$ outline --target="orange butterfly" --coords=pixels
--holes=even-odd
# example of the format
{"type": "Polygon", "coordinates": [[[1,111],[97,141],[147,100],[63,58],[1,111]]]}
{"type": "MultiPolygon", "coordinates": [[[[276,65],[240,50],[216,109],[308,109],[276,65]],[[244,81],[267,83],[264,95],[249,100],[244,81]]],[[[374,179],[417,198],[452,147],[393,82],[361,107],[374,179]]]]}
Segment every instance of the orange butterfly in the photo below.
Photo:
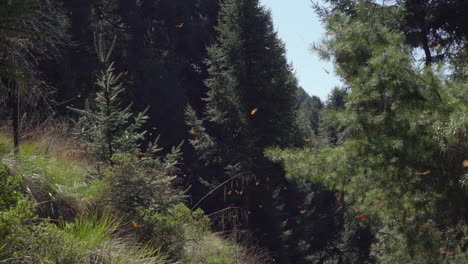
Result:
{"type": "Polygon", "coordinates": [[[417,172],[415,175],[419,176],[424,175],[426,175],[430,173],[430,170],[429,170],[425,172],[417,172]]]}
{"type": "Polygon", "coordinates": [[[304,138],[305,143],[306,142],[310,142],[312,140],[309,138],[304,138]]]}
{"type": "Polygon", "coordinates": [[[468,167],[468,160],[464,160],[463,163],[463,165],[465,168],[468,167]]]}
{"type": "Polygon", "coordinates": [[[145,225],[140,225],[138,222],[134,221],[132,221],[132,225],[136,228],[139,228],[144,226],[145,225]]]}
{"type": "Polygon", "coordinates": [[[197,134],[197,131],[195,129],[191,129],[190,132],[190,134],[195,135],[197,134]]]}
{"type": "Polygon", "coordinates": [[[228,195],[231,195],[232,194],[232,190],[230,190],[229,192],[228,190],[228,195]]]}
{"type": "Polygon", "coordinates": [[[356,216],[356,219],[360,222],[362,222],[368,219],[368,216],[366,214],[362,214],[358,216],[356,216]]]}
{"type": "Polygon", "coordinates": [[[441,44],[439,44],[433,47],[435,50],[441,49],[440,48],[442,47],[441,44]]]}
{"type": "Polygon", "coordinates": [[[340,65],[344,63],[340,62],[336,61],[338,62],[335,62],[336,65],[340,65]]]}
{"type": "Polygon", "coordinates": [[[184,25],[183,21],[182,23],[176,25],[177,28],[182,28],[184,25]]]}
{"type": "Polygon", "coordinates": [[[337,34],[333,33],[329,32],[331,33],[326,33],[327,36],[333,36],[337,34]]]}
{"type": "Polygon", "coordinates": [[[343,204],[344,203],[345,193],[344,191],[339,191],[338,194],[338,200],[340,204],[343,204]]]}
{"type": "Polygon", "coordinates": [[[234,167],[230,164],[229,163],[226,167],[226,169],[231,169],[234,167]]]}
{"type": "Polygon", "coordinates": [[[99,101],[101,98],[100,97],[96,97],[95,100],[99,101]]]}
{"type": "Polygon", "coordinates": [[[257,185],[258,185],[262,182],[259,180],[258,180],[254,183],[257,185]]]}
{"type": "Polygon", "coordinates": [[[251,111],[251,115],[255,115],[257,113],[258,109],[259,108],[255,108],[251,111]]]}
{"type": "Polygon", "coordinates": [[[306,211],[307,210],[303,210],[299,211],[301,213],[299,214],[304,214],[306,211]]]}
{"type": "Polygon", "coordinates": [[[444,250],[440,252],[442,253],[440,254],[452,255],[455,253],[448,251],[444,250]]]}

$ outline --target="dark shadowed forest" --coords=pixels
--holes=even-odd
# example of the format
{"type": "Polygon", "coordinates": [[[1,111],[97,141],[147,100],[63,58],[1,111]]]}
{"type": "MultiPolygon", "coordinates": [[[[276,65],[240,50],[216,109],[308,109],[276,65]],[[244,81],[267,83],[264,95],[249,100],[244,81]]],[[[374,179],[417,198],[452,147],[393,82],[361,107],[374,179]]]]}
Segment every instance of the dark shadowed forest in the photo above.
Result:
{"type": "Polygon", "coordinates": [[[0,263],[49,264],[177,264],[203,264],[422,263],[468,263],[468,0],[327,0],[310,4],[310,12],[318,14],[326,33],[318,43],[310,43],[312,52],[334,65],[330,73],[336,75],[343,85],[333,88],[325,101],[302,88],[286,55],[286,47],[275,28],[270,10],[253,0],[0,0],[0,263]]]}

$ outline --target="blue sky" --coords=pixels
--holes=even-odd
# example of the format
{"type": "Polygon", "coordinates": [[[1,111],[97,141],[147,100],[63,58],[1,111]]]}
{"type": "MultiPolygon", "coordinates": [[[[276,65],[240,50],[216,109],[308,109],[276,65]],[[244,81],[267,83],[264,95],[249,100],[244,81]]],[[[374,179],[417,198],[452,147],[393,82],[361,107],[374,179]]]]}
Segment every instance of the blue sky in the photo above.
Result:
{"type": "Polygon", "coordinates": [[[339,79],[333,74],[333,64],[330,62],[321,61],[317,55],[309,49],[313,42],[318,43],[325,35],[325,31],[319,19],[312,8],[311,0],[261,0],[261,3],[271,10],[275,26],[281,39],[286,43],[288,60],[292,63],[300,84],[310,95],[314,95],[326,100],[328,94],[332,88],[340,84],[339,79]],[[324,69],[330,72],[328,75],[324,69]]]}

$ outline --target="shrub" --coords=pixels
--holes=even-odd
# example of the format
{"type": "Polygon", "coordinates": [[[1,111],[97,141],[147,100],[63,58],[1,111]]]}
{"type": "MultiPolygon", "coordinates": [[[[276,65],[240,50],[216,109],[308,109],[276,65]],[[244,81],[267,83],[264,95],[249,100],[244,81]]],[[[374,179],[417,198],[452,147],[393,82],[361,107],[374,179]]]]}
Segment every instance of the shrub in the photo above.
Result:
{"type": "Polygon", "coordinates": [[[115,154],[112,159],[114,166],[111,166],[107,169],[106,178],[110,185],[109,192],[110,200],[113,206],[126,214],[139,218],[143,217],[147,214],[165,211],[182,200],[183,196],[180,190],[174,188],[172,183],[176,177],[177,167],[177,160],[180,155],[179,148],[178,148],[164,158],[159,158],[143,157],[139,159],[135,156],[131,154],[115,154]]]}
{"type": "Polygon", "coordinates": [[[189,208],[182,204],[178,204],[165,213],[154,213],[145,218],[145,223],[147,223],[147,227],[145,229],[145,233],[152,234],[148,238],[153,246],[156,248],[160,248],[174,258],[181,258],[184,254],[184,248],[188,241],[197,241],[202,239],[205,234],[210,231],[210,220],[201,209],[191,212],[189,208]]]}
{"type": "Polygon", "coordinates": [[[94,213],[87,217],[78,218],[75,222],[59,225],[44,223],[29,226],[31,231],[28,237],[23,239],[12,255],[8,258],[8,263],[17,264],[29,263],[54,264],[120,264],[129,263],[158,264],[167,263],[164,256],[153,250],[148,249],[137,244],[135,244],[133,240],[121,238],[113,238],[112,235],[116,229],[119,223],[106,215],[98,218],[94,213]]]}
{"type": "Polygon", "coordinates": [[[27,236],[28,231],[23,226],[24,223],[32,217],[31,207],[31,203],[21,192],[20,185],[22,181],[22,177],[18,175],[13,175],[7,167],[3,165],[0,165],[0,260],[10,254],[17,243],[20,239],[27,236]]]}

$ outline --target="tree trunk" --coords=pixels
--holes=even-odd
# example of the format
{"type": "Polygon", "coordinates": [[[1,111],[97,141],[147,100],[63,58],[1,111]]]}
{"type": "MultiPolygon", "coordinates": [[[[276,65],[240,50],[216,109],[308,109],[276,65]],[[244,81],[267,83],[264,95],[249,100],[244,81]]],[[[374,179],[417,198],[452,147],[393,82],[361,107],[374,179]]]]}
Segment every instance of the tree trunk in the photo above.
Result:
{"type": "Polygon", "coordinates": [[[425,64],[426,66],[430,66],[432,63],[432,57],[430,49],[428,42],[427,31],[425,28],[422,33],[423,43],[423,49],[425,53],[426,61],[425,59],[425,64]]]}
{"type": "Polygon", "coordinates": [[[19,154],[19,136],[20,132],[19,107],[18,92],[18,88],[17,84],[13,81],[13,82],[9,81],[9,101],[9,108],[11,109],[13,134],[14,154],[17,155],[19,154]]]}

